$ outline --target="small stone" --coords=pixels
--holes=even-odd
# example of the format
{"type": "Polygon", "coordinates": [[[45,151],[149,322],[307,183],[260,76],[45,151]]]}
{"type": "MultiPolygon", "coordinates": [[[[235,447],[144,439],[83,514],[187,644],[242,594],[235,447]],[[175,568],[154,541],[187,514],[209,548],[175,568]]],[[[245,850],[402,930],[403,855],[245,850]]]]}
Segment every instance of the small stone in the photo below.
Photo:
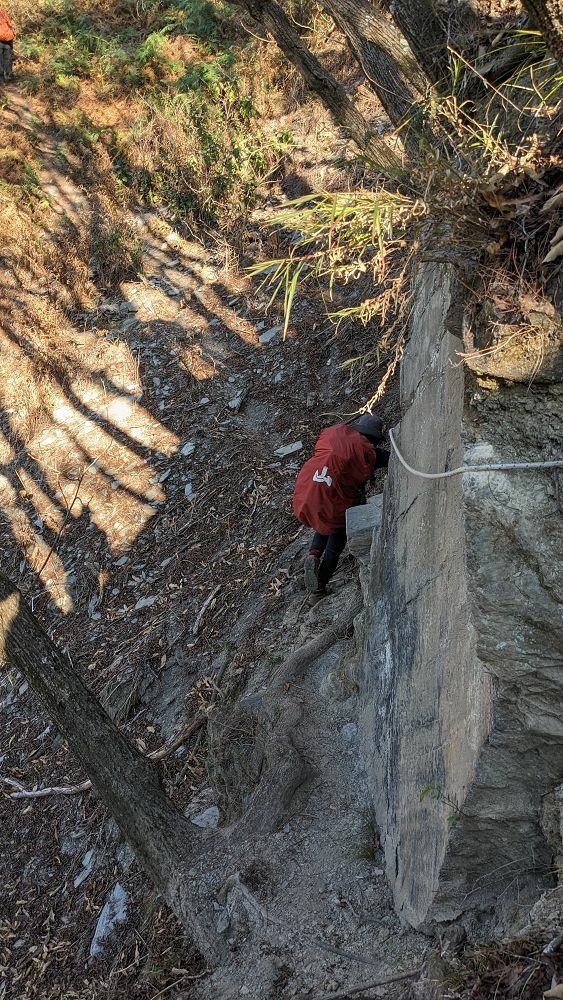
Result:
{"type": "Polygon", "coordinates": [[[82,868],[73,881],[74,888],[78,888],[90,875],[94,869],[95,859],[94,850],[90,849],[84,856],[82,863],[82,868]]]}
{"type": "Polygon", "coordinates": [[[147,597],[139,598],[134,607],[133,610],[139,610],[143,608],[152,606],[156,602],[157,598],[156,596],[151,596],[147,597]]]}
{"type": "Polygon", "coordinates": [[[180,452],[182,456],[186,457],[192,454],[195,450],[195,444],[191,442],[187,442],[182,448],[180,452]]]}
{"type": "Polygon", "coordinates": [[[279,383],[283,380],[284,376],[284,372],[278,372],[274,377],[274,381],[275,383],[279,383]]]}
{"type": "Polygon", "coordinates": [[[302,450],[303,444],[301,440],[300,440],[279,448],[274,451],[274,454],[282,458],[287,456],[292,455],[302,450]]]}
{"type": "Polygon", "coordinates": [[[351,722],[344,725],[341,731],[344,738],[347,742],[351,742],[356,736],[358,731],[358,727],[356,723],[351,722]]]}
{"type": "Polygon", "coordinates": [[[133,303],[126,301],[122,301],[119,306],[119,312],[124,315],[131,313],[137,313],[137,308],[133,303]]]}
{"type": "Polygon", "coordinates": [[[243,401],[244,395],[241,393],[228,402],[228,407],[235,412],[238,412],[243,401]]]}
{"type": "Polygon", "coordinates": [[[106,900],[98,919],[90,948],[90,957],[100,956],[104,951],[108,942],[117,925],[126,922],[128,911],[128,894],[120,884],[116,883],[106,900]]]}
{"type": "Polygon", "coordinates": [[[270,343],[276,339],[283,328],[281,325],[272,327],[260,335],[258,339],[261,344],[266,345],[270,343]]]}
{"type": "Polygon", "coordinates": [[[202,828],[211,829],[217,828],[219,823],[220,815],[219,809],[216,805],[212,805],[202,812],[192,817],[191,818],[191,822],[195,825],[202,828]]]}
{"type": "Polygon", "coordinates": [[[208,397],[202,397],[200,400],[199,405],[205,405],[209,403],[210,402],[210,398],[208,397]]]}

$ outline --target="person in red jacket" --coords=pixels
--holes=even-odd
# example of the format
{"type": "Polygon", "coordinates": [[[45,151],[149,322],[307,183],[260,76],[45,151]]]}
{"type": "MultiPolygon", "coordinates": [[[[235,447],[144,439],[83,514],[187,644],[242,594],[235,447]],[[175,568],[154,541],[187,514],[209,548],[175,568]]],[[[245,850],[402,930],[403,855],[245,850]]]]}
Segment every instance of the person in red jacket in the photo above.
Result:
{"type": "Polygon", "coordinates": [[[339,558],[346,544],[345,515],[347,509],[365,501],[365,488],[377,467],[387,467],[390,454],[379,446],[383,437],[383,427],[379,418],[366,413],[351,424],[343,423],[326,428],[317,439],[313,457],[306,462],[298,474],[293,495],[293,508],[297,519],[315,531],[304,566],[306,590],[319,596],[326,592],[326,586],[336,569],[339,558]]]}
{"type": "Polygon", "coordinates": [[[12,75],[13,53],[13,44],[15,37],[14,25],[5,10],[0,9],[0,79],[7,81],[11,79],[12,75]]]}

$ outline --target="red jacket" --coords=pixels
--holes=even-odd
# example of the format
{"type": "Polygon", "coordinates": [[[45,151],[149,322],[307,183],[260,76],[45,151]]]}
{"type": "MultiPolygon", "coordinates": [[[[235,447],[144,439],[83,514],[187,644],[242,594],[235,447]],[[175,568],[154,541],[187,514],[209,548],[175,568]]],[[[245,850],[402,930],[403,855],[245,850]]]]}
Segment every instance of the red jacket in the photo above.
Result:
{"type": "Polygon", "coordinates": [[[345,528],[345,511],[358,503],[361,489],[373,474],[377,460],[375,448],[366,437],[347,424],[340,424],[324,429],[316,443],[313,457],[306,462],[298,474],[293,496],[293,507],[296,517],[304,524],[323,535],[331,534],[345,528]]]}
{"type": "Polygon", "coordinates": [[[10,43],[14,41],[15,35],[13,24],[11,20],[5,11],[0,9],[0,43],[10,43]]]}

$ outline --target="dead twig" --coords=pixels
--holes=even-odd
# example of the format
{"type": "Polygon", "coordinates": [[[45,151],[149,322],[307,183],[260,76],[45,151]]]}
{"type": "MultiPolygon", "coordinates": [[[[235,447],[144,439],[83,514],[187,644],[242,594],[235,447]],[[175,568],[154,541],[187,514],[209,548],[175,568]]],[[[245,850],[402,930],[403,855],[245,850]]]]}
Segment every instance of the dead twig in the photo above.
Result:
{"type": "Polygon", "coordinates": [[[177,737],[159,749],[151,752],[146,756],[155,761],[160,761],[168,757],[185,742],[188,738],[196,733],[203,726],[207,719],[207,715],[203,713],[195,717],[195,719],[185,727],[177,737]]]}
{"type": "Polygon", "coordinates": [[[324,993],[317,996],[314,1000],[339,1000],[339,998],[347,998],[378,987],[387,985],[404,980],[413,978],[421,973],[422,969],[418,968],[410,972],[395,976],[377,980],[373,980],[366,983],[345,988],[344,990],[330,993],[324,993]]]}
{"type": "Polygon", "coordinates": [[[26,789],[24,785],[14,779],[4,776],[0,776],[0,781],[9,786],[16,788],[18,790],[10,793],[10,798],[14,799],[33,798],[41,798],[53,795],[64,795],[69,796],[81,793],[90,790],[92,786],[90,780],[86,780],[79,784],[71,786],[51,786],[39,789],[26,789]]]}
{"type": "Polygon", "coordinates": [[[200,625],[204,615],[213,600],[219,592],[222,585],[218,584],[209,595],[202,606],[197,616],[192,629],[192,633],[195,637],[199,630],[200,625]]]}
{"type": "Polygon", "coordinates": [[[556,953],[563,943],[563,931],[556,936],[542,949],[542,954],[547,955],[556,953]]]}
{"type": "MultiPolygon", "coordinates": [[[[10,793],[9,797],[13,799],[43,798],[53,795],[71,796],[84,793],[92,788],[92,782],[88,779],[79,784],[67,786],[52,786],[36,789],[27,789],[21,782],[9,777],[0,775],[0,781],[17,790],[10,793]]],[[[207,714],[200,714],[185,727],[178,736],[158,749],[147,754],[148,758],[155,761],[162,761],[168,757],[203,726],[207,718],[207,714]]]]}
{"type": "Polygon", "coordinates": [[[374,961],[358,954],[342,950],[326,944],[326,943],[313,939],[311,939],[313,944],[320,949],[324,951],[352,961],[372,967],[376,967],[380,965],[380,961],[374,961]]]}

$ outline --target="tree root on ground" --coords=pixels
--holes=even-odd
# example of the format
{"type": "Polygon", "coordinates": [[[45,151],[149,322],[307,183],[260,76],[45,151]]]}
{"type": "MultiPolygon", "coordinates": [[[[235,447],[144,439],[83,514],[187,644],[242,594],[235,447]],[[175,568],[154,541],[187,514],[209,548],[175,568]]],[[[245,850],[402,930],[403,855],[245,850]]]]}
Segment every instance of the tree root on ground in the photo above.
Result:
{"type": "Polygon", "coordinates": [[[345,637],[363,606],[361,594],[357,592],[344,610],[320,635],[289,655],[275,672],[270,687],[256,698],[242,703],[242,710],[249,709],[269,726],[266,753],[267,768],[262,779],[252,795],[249,806],[238,821],[229,830],[230,839],[244,838],[263,835],[278,829],[286,816],[288,807],[296,791],[310,776],[311,768],[296,741],[296,735],[303,716],[303,709],[300,697],[292,693],[291,686],[298,674],[317,659],[338,641],[345,637]]]}
{"type": "MultiPolygon", "coordinates": [[[[296,738],[303,715],[302,699],[290,689],[296,675],[345,635],[362,606],[359,593],[322,634],[288,657],[274,675],[272,686],[265,693],[259,709],[269,731],[266,759],[268,766],[241,818],[230,826],[216,831],[196,829],[164,792],[154,757],[164,758],[189,735],[187,730],[153,755],[153,760],[143,756],[109,718],[103,707],[37,621],[14,584],[0,572],[0,659],[8,668],[20,671],[43,701],[51,718],[84,768],[95,789],[148,874],[212,968],[229,962],[229,950],[216,925],[216,917],[209,899],[209,885],[215,881],[213,874],[248,854],[248,840],[271,832],[281,825],[294,794],[310,774],[310,766],[296,738]],[[205,875],[206,891],[199,891],[193,876],[194,863],[205,875]]],[[[198,717],[187,728],[192,732],[204,721],[198,717]]],[[[2,779],[13,788],[16,779],[2,779]]],[[[30,794],[18,787],[17,796],[30,794]]]]}

